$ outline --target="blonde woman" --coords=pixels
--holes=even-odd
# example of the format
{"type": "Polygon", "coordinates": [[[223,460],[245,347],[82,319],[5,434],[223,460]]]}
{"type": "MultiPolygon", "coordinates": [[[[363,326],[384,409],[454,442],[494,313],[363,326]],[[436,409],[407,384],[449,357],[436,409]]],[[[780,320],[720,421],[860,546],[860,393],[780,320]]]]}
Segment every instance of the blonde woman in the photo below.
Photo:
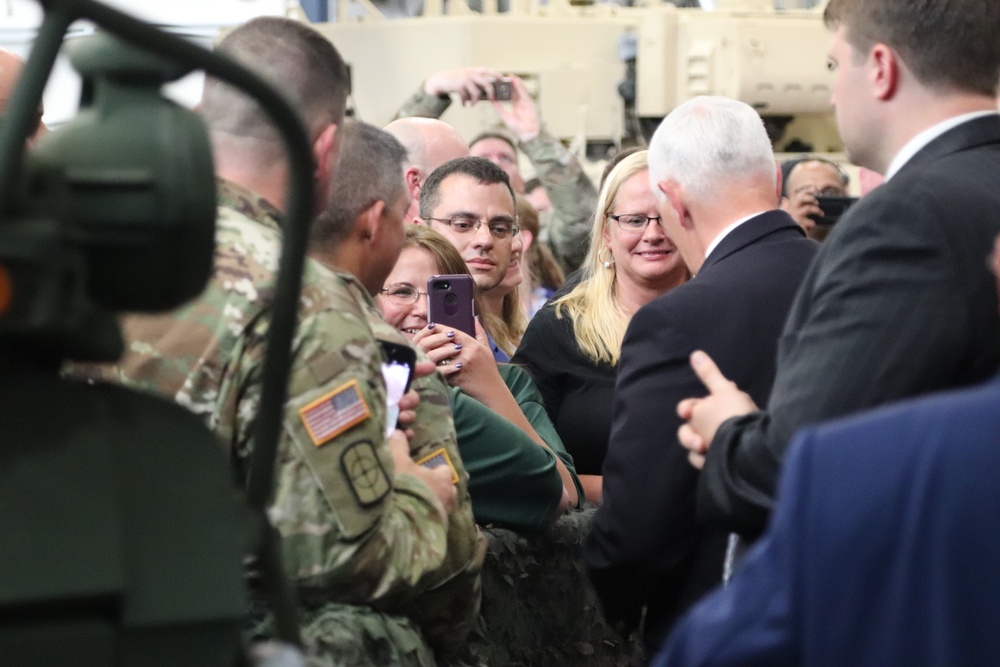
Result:
{"type": "Polygon", "coordinates": [[[527,368],[542,394],[547,411],[568,452],[572,455],[588,501],[600,503],[602,486],[601,470],[610,434],[616,368],[623,338],[632,315],[642,306],[688,279],[688,272],[673,243],[664,232],[648,178],[647,151],[643,150],[626,157],[611,170],[600,192],[592,231],[591,244],[583,269],[583,280],[571,291],[538,312],[527,328],[513,361],[527,368]]]}

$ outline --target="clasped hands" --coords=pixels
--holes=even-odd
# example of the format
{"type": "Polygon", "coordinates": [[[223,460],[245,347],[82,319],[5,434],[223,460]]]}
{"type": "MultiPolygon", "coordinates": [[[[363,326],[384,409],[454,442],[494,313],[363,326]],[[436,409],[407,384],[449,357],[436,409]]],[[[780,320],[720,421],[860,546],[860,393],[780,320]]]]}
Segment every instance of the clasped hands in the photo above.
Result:
{"type": "Polygon", "coordinates": [[[681,445],[688,450],[688,458],[691,465],[700,470],[704,467],[706,453],[720,425],[730,418],[747,414],[759,409],[749,395],[739,389],[736,384],[725,377],[714,362],[705,352],[699,350],[691,353],[690,362],[696,374],[710,393],[702,398],[689,398],[677,403],[677,415],[686,422],[678,430],[677,435],[681,445]]]}

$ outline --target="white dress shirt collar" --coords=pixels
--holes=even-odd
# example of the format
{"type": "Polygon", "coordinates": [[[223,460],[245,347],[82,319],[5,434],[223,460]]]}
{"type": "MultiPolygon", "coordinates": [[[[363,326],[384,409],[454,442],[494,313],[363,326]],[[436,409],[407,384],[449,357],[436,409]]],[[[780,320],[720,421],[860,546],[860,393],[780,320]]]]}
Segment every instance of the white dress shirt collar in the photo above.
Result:
{"type": "Polygon", "coordinates": [[[885,174],[886,182],[901,169],[910,159],[931,142],[948,131],[964,123],[980,117],[997,114],[997,111],[979,111],[953,117],[935,125],[921,132],[904,145],[891,162],[885,174]]]}

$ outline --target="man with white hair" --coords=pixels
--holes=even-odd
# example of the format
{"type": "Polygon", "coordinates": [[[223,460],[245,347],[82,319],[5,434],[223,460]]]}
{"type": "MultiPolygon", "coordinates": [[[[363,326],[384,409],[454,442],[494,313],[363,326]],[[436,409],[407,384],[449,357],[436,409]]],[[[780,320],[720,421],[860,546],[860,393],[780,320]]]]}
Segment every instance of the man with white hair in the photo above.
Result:
{"type": "Polygon", "coordinates": [[[761,117],[745,103],[718,97],[698,97],[673,110],[656,131],[649,148],[649,177],[661,217],[646,224],[660,224],[678,248],[694,277],[636,312],[625,335],[618,369],[612,430],[604,471],[604,497],[585,548],[586,563],[609,620],[625,631],[637,627],[645,606],[644,640],[648,648],[658,646],[678,615],[721,580],[727,537],[724,531],[701,526],[695,517],[695,493],[698,479],[675,435],[681,423],[674,410],[679,399],[704,390],[688,362],[694,350],[707,350],[727,373],[755,396],[767,397],[774,377],[777,341],[792,299],[818,247],[779,206],[778,169],[761,117]]]}

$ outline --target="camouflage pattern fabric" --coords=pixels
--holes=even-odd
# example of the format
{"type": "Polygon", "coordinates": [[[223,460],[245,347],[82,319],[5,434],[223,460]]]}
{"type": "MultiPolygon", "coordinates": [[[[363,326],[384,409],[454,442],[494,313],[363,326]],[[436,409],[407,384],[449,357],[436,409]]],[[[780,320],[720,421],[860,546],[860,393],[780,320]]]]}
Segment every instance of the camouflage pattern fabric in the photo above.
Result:
{"type": "MultiPolygon", "coordinates": [[[[538,136],[526,142],[519,142],[519,146],[531,163],[552,204],[553,214],[548,225],[547,240],[554,255],[568,273],[579,267],[585,258],[590,242],[590,232],[599,194],[575,156],[556,138],[542,129],[538,136]]],[[[396,113],[396,118],[413,117],[439,118],[451,105],[450,96],[436,96],[425,93],[421,85],[396,113]]]]}
{"type": "MultiPolygon", "coordinates": [[[[368,303],[363,289],[352,278],[332,273],[313,261],[307,261],[282,434],[270,518],[281,534],[284,563],[288,576],[297,583],[300,598],[307,609],[320,610],[330,602],[364,605],[417,620],[428,614],[421,604],[455,574],[456,565],[447,560],[449,521],[439,500],[421,481],[408,475],[396,476],[385,436],[385,391],[380,369],[385,357],[368,324],[368,303]]],[[[244,479],[253,445],[249,431],[260,400],[260,374],[281,241],[278,211],[254,194],[229,183],[220,183],[214,275],[201,297],[167,316],[129,316],[124,323],[128,351],[116,367],[102,370],[103,376],[168,395],[203,417],[228,449],[240,480],[244,479]]],[[[469,599],[448,601],[457,617],[473,613],[479,597],[467,586],[469,599]]]]}
{"type": "MultiPolygon", "coordinates": [[[[435,372],[430,375],[413,380],[412,387],[420,396],[410,442],[411,459],[420,461],[444,449],[458,477],[456,503],[449,517],[448,546],[444,564],[420,585],[421,594],[419,604],[409,615],[417,619],[439,658],[449,656],[462,649],[479,611],[480,595],[480,574],[487,547],[486,539],[475,524],[468,486],[469,476],[461,459],[450,404],[450,390],[441,373],[435,372]]],[[[413,347],[419,360],[427,360],[426,356],[401,333],[384,319],[369,296],[365,294],[369,324],[377,339],[413,347]]]]}
{"type": "Polygon", "coordinates": [[[483,599],[480,617],[463,654],[449,663],[449,667],[612,667],[639,666],[645,664],[642,643],[635,634],[623,639],[605,621],[598,605],[598,599],[587,577],[582,557],[583,542],[597,507],[588,503],[586,508],[564,515],[544,533],[527,537],[503,528],[488,527],[484,530],[490,543],[483,572],[483,599]]]}

